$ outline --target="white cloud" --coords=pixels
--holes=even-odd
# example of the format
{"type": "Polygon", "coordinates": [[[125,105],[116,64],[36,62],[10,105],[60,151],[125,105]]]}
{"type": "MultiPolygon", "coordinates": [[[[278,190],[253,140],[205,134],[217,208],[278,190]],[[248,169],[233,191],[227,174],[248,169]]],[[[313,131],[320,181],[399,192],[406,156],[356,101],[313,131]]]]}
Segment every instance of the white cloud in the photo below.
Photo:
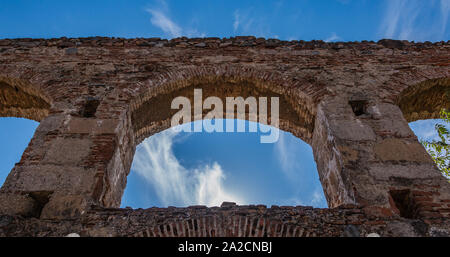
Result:
{"type": "Polygon", "coordinates": [[[448,16],[450,12],[450,0],[442,0],[440,1],[441,5],[441,10],[442,20],[441,33],[444,34],[446,30],[448,22],[448,16]]]}
{"type": "Polygon", "coordinates": [[[411,11],[406,9],[407,0],[399,0],[395,1],[388,1],[387,10],[386,14],[385,14],[383,22],[380,29],[384,31],[384,36],[388,38],[392,38],[396,37],[399,30],[401,35],[406,28],[403,24],[403,28],[398,29],[399,24],[402,25],[402,20],[405,19],[410,23],[413,17],[409,16],[408,12],[411,11]]]}
{"type": "Polygon", "coordinates": [[[165,33],[171,36],[172,37],[179,37],[182,35],[182,31],[180,27],[174,22],[169,18],[166,15],[166,14],[161,11],[152,9],[147,9],[148,12],[152,15],[151,22],[153,25],[159,28],[165,33]]]}
{"type": "Polygon", "coordinates": [[[323,192],[322,187],[318,186],[314,188],[314,190],[309,194],[307,194],[297,193],[295,197],[293,197],[286,199],[280,201],[280,205],[292,205],[297,206],[295,205],[304,206],[312,206],[318,208],[325,208],[327,207],[327,203],[323,192]]]}
{"type": "Polygon", "coordinates": [[[250,11],[246,11],[244,12],[240,10],[236,10],[234,13],[234,18],[233,27],[235,32],[240,31],[246,33],[248,33],[254,30],[256,26],[255,27],[254,21],[255,23],[255,19],[250,16],[250,11]]]}
{"type": "Polygon", "coordinates": [[[320,187],[316,187],[314,191],[310,200],[310,205],[313,206],[317,206],[325,204],[326,207],[326,199],[324,198],[323,189],[320,187]]]}
{"type": "MultiPolygon", "coordinates": [[[[307,175],[308,172],[315,172],[305,165],[300,164],[308,159],[307,155],[311,153],[300,149],[298,142],[292,140],[287,133],[280,133],[278,142],[275,145],[275,153],[281,168],[281,170],[291,183],[297,187],[295,196],[281,202],[284,204],[289,205],[300,205],[320,207],[326,207],[327,205],[321,184],[316,184],[311,191],[305,191],[301,187],[310,186],[305,184],[309,182],[304,180],[308,180],[312,174],[307,175]]],[[[310,179],[309,183],[311,183],[310,179]]]]}
{"type": "MultiPolygon", "coordinates": [[[[420,140],[432,141],[433,140],[439,141],[440,139],[437,132],[436,131],[435,126],[437,123],[441,124],[445,124],[445,122],[441,119],[428,119],[426,120],[420,120],[413,122],[409,123],[410,128],[412,129],[414,133],[418,138],[420,140]]],[[[450,128],[447,124],[446,127],[450,129],[450,128]]]]}
{"type": "Polygon", "coordinates": [[[341,39],[334,31],[331,36],[324,40],[325,42],[329,42],[336,41],[341,39]]]}
{"type": "Polygon", "coordinates": [[[157,27],[163,31],[165,35],[172,38],[184,36],[191,37],[205,37],[206,34],[198,31],[197,29],[188,27],[182,27],[175,22],[175,21],[170,18],[168,4],[164,0],[160,0],[158,6],[156,7],[145,9],[152,16],[150,20],[153,26],[157,27]]]}
{"type": "Polygon", "coordinates": [[[277,158],[281,165],[282,171],[287,172],[292,169],[293,162],[292,161],[292,150],[291,152],[289,148],[288,150],[288,142],[286,142],[286,138],[285,133],[280,133],[278,142],[275,144],[276,154],[277,158]]]}
{"type": "Polygon", "coordinates": [[[234,13],[234,19],[233,26],[235,33],[239,27],[240,23],[240,17],[239,10],[236,10],[234,13]]]}
{"type": "Polygon", "coordinates": [[[447,25],[448,15],[450,8],[450,0],[440,0],[439,4],[436,5],[436,0],[425,1],[419,0],[386,0],[386,10],[379,28],[380,35],[385,38],[388,38],[404,40],[415,40],[419,41],[432,40],[445,40],[445,34],[447,25]],[[440,14],[435,12],[435,8],[440,9],[440,14]]]}
{"type": "Polygon", "coordinates": [[[248,9],[244,10],[239,9],[235,10],[234,14],[233,27],[235,33],[239,33],[241,35],[250,35],[258,37],[274,37],[270,30],[270,23],[265,19],[266,15],[261,15],[255,14],[253,8],[248,9]]]}
{"type": "Polygon", "coordinates": [[[201,166],[194,169],[188,169],[182,166],[174,154],[172,148],[175,137],[179,134],[173,129],[169,129],[152,136],[143,141],[138,147],[134,158],[132,170],[142,176],[154,189],[161,203],[166,206],[170,205],[181,206],[196,205],[219,206],[222,202],[227,201],[235,202],[239,204],[245,204],[244,199],[232,193],[224,186],[225,174],[220,165],[216,163],[201,166]]]}
{"type": "Polygon", "coordinates": [[[294,183],[296,183],[301,179],[302,173],[305,170],[300,166],[298,161],[299,157],[299,153],[297,148],[298,144],[292,140],[289,140],[287,133],[279,133],[279,138],[275,145],[275,153],[279,163],[281,167],[281,170],[288,179],[294,183]]]}

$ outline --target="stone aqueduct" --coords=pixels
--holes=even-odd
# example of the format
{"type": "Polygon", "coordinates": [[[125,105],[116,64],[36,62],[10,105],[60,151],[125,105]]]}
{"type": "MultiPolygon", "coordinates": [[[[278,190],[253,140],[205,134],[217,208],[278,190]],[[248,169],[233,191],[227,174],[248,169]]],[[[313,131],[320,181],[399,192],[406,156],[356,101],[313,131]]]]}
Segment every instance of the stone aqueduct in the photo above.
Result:
{"type": "Polygon", "coordinates": [[[85,236],[363,236],[373,232],[386,236],[441,236],[450,234],[450,185],[440,172],[408,126],[408,122],[419,119],[436,118],[440,109],[450,107],[450,42],[422,43],[388,40],[373,42],[326,43],[321,41],[283,41],[250,37],[220,38],[132,39],[95,37],[91,38],[27,39],[0,39],[0,116],[22,117],[39,121],[40,125],[21,159],[10,173],[0,191],[0,236],[63,236],[73,232],[85,236]],[[304,206],[267,206],[260,205],[238,206],[228,202],[219,207],[192,206],[184,208],[119,209],[120,202],[136,147],[143,139],[170,126],[170,101],[178,95],[192,97],[193,88],[202,88],[204,96],[280,96],[280,128],[292,133],[312,146],[321,182],[330,208],[320,209],[304,206]]]}

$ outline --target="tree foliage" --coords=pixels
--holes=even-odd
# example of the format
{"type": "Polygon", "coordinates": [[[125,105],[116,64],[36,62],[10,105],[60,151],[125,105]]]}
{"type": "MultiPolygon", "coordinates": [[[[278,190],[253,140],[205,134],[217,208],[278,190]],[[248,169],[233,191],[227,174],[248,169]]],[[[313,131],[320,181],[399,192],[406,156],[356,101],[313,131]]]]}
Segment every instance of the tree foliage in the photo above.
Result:
{"type": "Polygon", "coordinates": [[[439,140],[435,140],[429,141],[421,140],[421,142],[424,146],[433,159],[444,176],[450,179],[450,134],[449,129],[447,129],[446,125],[450,125],[450,111],[442,109],[440,113],[440,118],[445,122],[435,124],[435,129],[438,134],[439,140]]]}

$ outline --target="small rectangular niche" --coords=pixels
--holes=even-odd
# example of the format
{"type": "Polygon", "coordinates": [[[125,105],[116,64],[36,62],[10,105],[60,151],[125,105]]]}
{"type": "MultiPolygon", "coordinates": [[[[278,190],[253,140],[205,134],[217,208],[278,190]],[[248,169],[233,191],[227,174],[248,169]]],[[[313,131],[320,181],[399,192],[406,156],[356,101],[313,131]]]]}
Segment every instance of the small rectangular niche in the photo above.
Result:
{"type": "Polygon", "coordinates": [[[49,201],[51,196],[53,193],[53,191],[33,191],[35,192],[30,192],[29,195],[34,201],[35,199],[34,213],[33,217],[34,216],[37,218],[39,218],[44,207],[49,201]]]}
{"type": "Polygon", "coordinates": [[[390,190],[389,192],[391,197],[394,202],[395,206],[399,211],[400,212],[400,216],[409,219],[414,219],[418,218],[418,209],[413,197],[412,194],[409,189],[406,189],[402,190],[390,190]]]}
{"type": "Polygon", "coordinates": [[[86,118],[89,118],[94,117],[100,102],[98,99],[92,98],[87,98],[81,111],[81,115],[86,118]]]}
{"type": "Polygon", "coordinates": [[[355,116],[360,116],[367,113],[367,101],[365,100],[352,100],[348,102],[351,107],[353,112],[354,112],[355,116]]]}

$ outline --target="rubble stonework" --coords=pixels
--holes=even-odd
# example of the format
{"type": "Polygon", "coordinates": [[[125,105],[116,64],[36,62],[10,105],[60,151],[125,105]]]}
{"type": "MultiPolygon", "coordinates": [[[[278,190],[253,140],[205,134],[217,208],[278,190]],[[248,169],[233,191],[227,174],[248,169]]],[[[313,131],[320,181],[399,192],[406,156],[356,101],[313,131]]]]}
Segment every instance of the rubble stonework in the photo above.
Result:
{"type": "Polygon", "coordinates": [[[20,161],[15,166],[0,189],[0,236],[64,236],[75,233],[82,236],[362,236],[374,233],[384,236],[440,236],[449,234],[450,186],[408,126],[409,121],[438,117],[440,108],[450,108],[450,42],[422,43],[391,40],[328,43],[321,41],[285,41],[250,37],[220,38],[133,39],[96,37],[92,38],[28,39],[0,39],[0,116],[22,117],[37,120],[40,124],[20,161]],[[182,208],[118,209],[136,147],[143,139],[170,127],[170,119],[174,111],[170,109],[171,100],[179,95],[192,99],[194,88],[202,88],[204,97],[251,96],[278,96],[280,100],[280,128],[293,134],[312,146],[321,182],[330,208],[242,206],[226,205],[208,208],[201,206],[182,208]]]}

